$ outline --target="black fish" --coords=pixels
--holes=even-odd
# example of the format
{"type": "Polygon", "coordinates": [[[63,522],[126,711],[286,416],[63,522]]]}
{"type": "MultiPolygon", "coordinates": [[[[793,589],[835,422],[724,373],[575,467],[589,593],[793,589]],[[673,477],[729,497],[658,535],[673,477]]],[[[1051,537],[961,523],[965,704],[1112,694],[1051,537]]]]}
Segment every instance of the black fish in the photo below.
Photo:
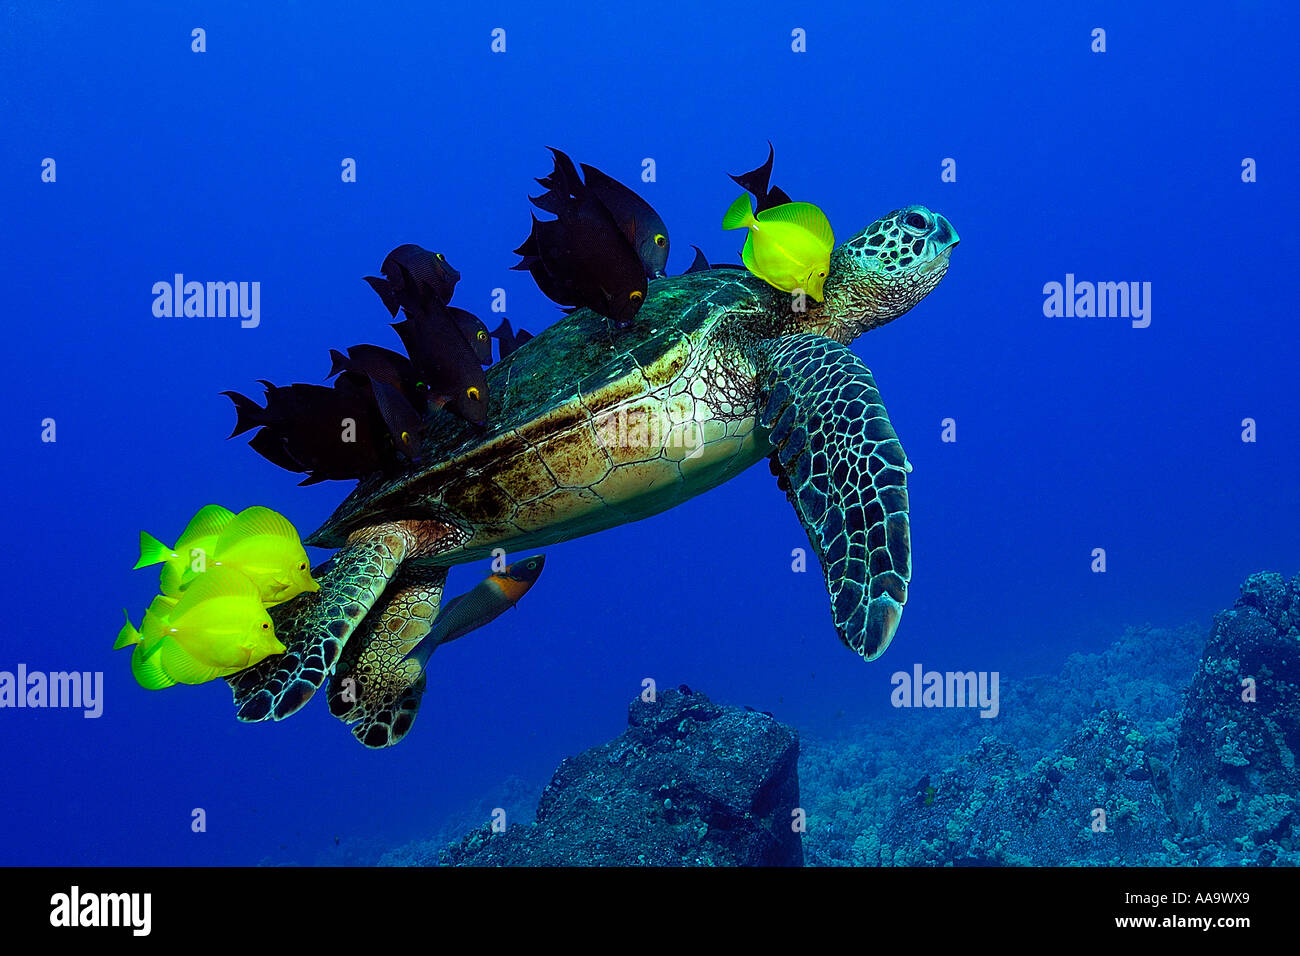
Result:
{"type": "Polygon", "coordinates": [[[392,326],[401,338],[421,383],[429,388],[434,402],[445,404],[454,412],[471,423],[482,425],[487,422],[488,390],[485,376],[476,354],[461,334],[446,307],[431,302],[426,308],[404,308],[406,319],[392,326]]]}
{"type": "Polygon", "coordinates": [[[422,307],[433,301],[443,306],[449,302],[461,275],[449,264],[441,253],[433,253],[415,244],[403,244],[390,252],[380,268],[385,278],[363,277],[382,299],[391,316],[395,317],[401,306],[422,307]]]}
{"type": "Polygon", "coordinates": [[[481,366],[489,366],[492,362],[491,337],[485,324],[474,314],[459,308],[448,306],[447,311],[463,337],[475,354],[481,366]]]}
{"type": "Polygon", "coordinates": [[[769,140],[769,157],[763,165],[751,171],[738,176],[734,175],[730,177],[739,185],[754,195],[757,199],[755,215],[775,206],[786,204],[792,201],[788,195],[778,187],[768,187],[774,158],[774,151],[769,140]]]}
{"type": "Polygon", "coordinates": [[[263,429],[249,442],[250,446],[276,465],[291,471],[310,473],[301,484],[306,485],[329,479],[356,479],[387,468],[396,462],[395,449],[369,387],[362,387],[346,377],[332,388],[301,383],[279,388],[266,382],[266,408],[236,392],[222,392],[235,403],[238,421],[231,437],[259,425],[263,429]]]}
{"type": "MultiPolygon", "coordinates": [[[[420,441],[423,431],[423,419],[403,393],[394,385],[380,379],[366,378],[375,402],[396,449],[412,461],[420,461],[420,441]]],[[[356,373],[343,373],[349,376],[356,373]]]]}
{"type": "Polygon", "coordinates": [[[508,319],[504,318],[496,330],[491,333],[492,337],[498,340],[499,360],[503,360],[532,338],[532,334],[523,329],[514,331],[508,319]]]}
{"type": "Polygon", "coordinates": [[[531,201],[541,209],[555,214],[558,219],[542,222],[533,217],[532,232],[515,253],[524,258],[512,269],[530,271],[542,292],[562,306],[588,307],[611,320],[616,330],[628,327],[645,299],[647,285],[644,267],[632,246],[600,199],[578,179],[576,171],[565,154],[553,149],[556,167],[551,175],[540,181],[549,191],[531,201]]]}
{"type": "Polygon", "coordinates": [[[370,378],[383,381],[399,389],[415,407],[421,407],[428,391],[418,386],[419,378],[409,358],[401,353],[380,346],[369,344],[351,346],[345,355],[336,350],[330,349],[332,365],[327,377],[332,377],[342,372],[354,372],[370,378]]]}
{"type": "Polygon", "coordinates": [[[668,229],[658,213],[636,192],[598,169],[583,163],[581,167],[586,186],[595,193],[634,248],[641,260],[648,278],[664,277],[669,253],[668,229]]]}

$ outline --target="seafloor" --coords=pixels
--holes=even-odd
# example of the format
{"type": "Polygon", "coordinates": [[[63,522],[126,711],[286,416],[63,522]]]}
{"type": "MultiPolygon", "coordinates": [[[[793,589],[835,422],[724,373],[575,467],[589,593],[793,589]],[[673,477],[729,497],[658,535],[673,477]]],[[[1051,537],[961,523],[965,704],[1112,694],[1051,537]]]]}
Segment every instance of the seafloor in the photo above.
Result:
{"type": "Polygon", "coordinates": [[[654,704],[633,701],[625,734],[563,762],[546,788],[513,779],[427,839],[388,849],[343,842],[312,862],[320,864],[445,865],[1294,865],[1300,862],[1300,769],[1300,580],[1266,572],[1248,578],[1234,607],[1217,615],[1208,634],[1197,628],[1132,628],[1102,654],[1072,655],[1058,673],[1003,683],[998,717],[982,721],[969,709],[925,710],[923,727],[915,711],[901,710],[832,739],[805,738],[770,715],[715,704],[702,694],[685,690],[663,692],[654,704]],[[486,821],[495,806],[536,808],[536,813],[496,833],[486,821]],[[792,828],[792,807],[802,808],[805,832],[792,828]]]}

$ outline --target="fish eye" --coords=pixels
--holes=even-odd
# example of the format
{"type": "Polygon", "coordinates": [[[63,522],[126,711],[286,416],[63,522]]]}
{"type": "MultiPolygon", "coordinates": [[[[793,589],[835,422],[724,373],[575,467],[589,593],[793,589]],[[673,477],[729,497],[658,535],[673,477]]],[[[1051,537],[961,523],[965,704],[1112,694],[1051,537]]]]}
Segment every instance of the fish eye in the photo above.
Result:
{"type": "Polygon", "coordinates": [[[436,257],[441,261],[445,261],[445,258],[443,254],[439,253],[435,253],[436,257]]]}
{"type": "Polygon", "coordinates": [[[654,238],[655,244],[660,247],[666,247],[667,243],[666,235],[660,234],[656,234],[654,238]]]}
{"type": "Polygon", "coordinates": [[[264,622],[262,625],[262,630],[266,630],[270,628],[270,624],[264,622]]]}
{"type": "Polygon", "coordinates": [[[480,398],[480,393],[477,387],[472,386],[467,389],[466,394],[468,398],[474,401],[478,401],[480,398]]]}
{"type": "Polygon", "coordinates": [[[299,565],[297,569],[301,571],[306,569],[306,563],[304,562],[299,565]]]}
{"type": "Polygon", "coordinates": [[[633,301],[638,301],[643,298],[643,294],[639,291],[634,290],[629,294],[629,299],[633,301]]]}
{"type": "Polygon", "coordinates": [[[410,443],[410,437],[409,432],[403,431],[400,436],[402,443],[410,443]]]}
{"type": "Polygon", "coordinates": [[[488,337],[487,333],[483,330],[479,330],[476,334],[477,339],[480,341],[486,340],[488,337]]]}

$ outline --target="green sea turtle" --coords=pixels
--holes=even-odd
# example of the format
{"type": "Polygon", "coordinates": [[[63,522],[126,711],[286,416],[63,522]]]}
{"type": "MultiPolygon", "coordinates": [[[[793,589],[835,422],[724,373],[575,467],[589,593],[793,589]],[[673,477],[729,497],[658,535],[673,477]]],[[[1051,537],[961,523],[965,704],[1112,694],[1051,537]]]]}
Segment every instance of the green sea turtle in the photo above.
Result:
{"type": "Polygon", "coordinates": [[[496,550],[536,549],[662,512],[729,479],[767,456],[823,567],[836,629],[843,643],[870,661],[884,652],[898,625],[911,572],[906,473],[911,469],[869,371],[848,346],[859,334],[905,314],[940,283],[959,237],[945,218],[920,205],[892,212],[833,250],[822,303],[802,302],[742,270],[726,267],[654,281],[632,328],[611,333],[604,318],[584,308],[574,312],[489,369],[490,425],[481,430],[438,408],[429,412],[421,465],[401,474],[364,479],[307,543],[340,550],[314,574],[321,589],[272,609],[276,632],[288,651],[230,678],[241,720],[283,719],[300,708],[331,674],[330,707],[367,747],[391,746],[410,729],[424,686],[422,666],[409,653],[431,629],[450,566],[487,558],[496,550]]]}

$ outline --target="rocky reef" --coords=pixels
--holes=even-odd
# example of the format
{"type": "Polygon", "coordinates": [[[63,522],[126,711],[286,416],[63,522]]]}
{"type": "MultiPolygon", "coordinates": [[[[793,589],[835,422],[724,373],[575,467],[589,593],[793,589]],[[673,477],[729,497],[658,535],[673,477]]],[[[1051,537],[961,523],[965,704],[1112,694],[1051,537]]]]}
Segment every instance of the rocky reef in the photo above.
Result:
{"type": "Polygon", "coordinates": [[[628,729],[616,739],[563,762],[542,794],[534,823],[514,823],[498,833],[487,824],[435,854],[431,842],[390,852],[383,861],[464,865],[1300,865],[1300,768],[1300,576],[1251,575],[1234,607],[1217,614],[1209,635],[1197,628],[1133,628],[1102,654],[1072,654],[1058,674],[1004,681],[999,717],[987,721],[964,709],[902,710],[831,740],[804,739],[769,715],[719,705],[684,688],[630,704],[628,729]],[[791,826],[793,811],[806,813],[806,834],[791,826]]]}
{"type": "Polygon", "coordinates": [[[442,852],[442,864],[477,866],[801,866],[804,854],[791,818],[801,801],[797,770],[799,746],[797,733],[765,714],[715,705],[706,695],[685,691],[661,692],[653,703],[637,699],[628,707],[628,730],[613,740],[562,762],[538,803],[536,822],[495,831],[489,822],[442,852]]]}
{"type": "Polygon", "coordinates": [[[1256,865],[1300,863],[1300,818],[1295,809],[1300,780],[1294,755],[1300,740],[1300,575],[1288,583],[1274,573],[1248,578],[1234,607],[1217,615],[1208,641],[1195,629],[1133,629],[1102,655],[1072,655],[1060,675],[1008,683],[998,720],[981,722],[948,710],[928,715],[924,728],[906,711],[866,737],[806,744],[800,769],[810,826],[804,847],[810,865],[1256,865]]]}
{"type": "Polygon", "coordinates": [[[442,864],[485,866],[508,865],[730,865],[799,866],[803,861],[800,839],[792,824],[792,813],[800,806],[797,767],[799,747],[797,733],[764,714],[718,706],[702,694],[669,689],[650,703],[637,698],[629,707],[628,729],[616,739],[563,762],[541,795],[534,823],[510,825],[497,832],[488,823],[442,853],[442,864]]]}

